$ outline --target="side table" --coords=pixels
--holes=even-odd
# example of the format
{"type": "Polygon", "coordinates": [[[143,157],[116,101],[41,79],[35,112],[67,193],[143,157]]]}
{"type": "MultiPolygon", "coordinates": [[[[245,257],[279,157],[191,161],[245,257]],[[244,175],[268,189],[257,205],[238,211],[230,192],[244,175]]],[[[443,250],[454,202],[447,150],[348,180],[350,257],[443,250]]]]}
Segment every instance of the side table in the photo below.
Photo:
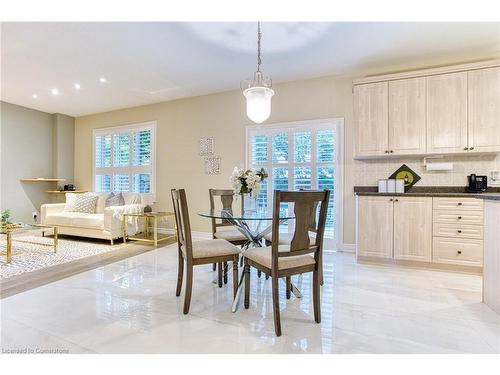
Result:
{"type": "Polygon", "coordinates": [[[175,220],[174,221],[174,233],[172,234],[159,233],[159,229],[158,222],[162,219],[167,217],[174,216],[174,212],[168,211],[164,212],[130,213],[125,213],[122,217],[122,234],[124,243],[128,240],[133,240],[147,242],[153,244],[156,248],[159,243],[172,238],[176,238],[177,234],[175,220]],[[126,224],[129,217],[135,217],[137,220],[144,219],[145,224],[144,231],[135,235],[127,235],[126,230],[126,224]]]}

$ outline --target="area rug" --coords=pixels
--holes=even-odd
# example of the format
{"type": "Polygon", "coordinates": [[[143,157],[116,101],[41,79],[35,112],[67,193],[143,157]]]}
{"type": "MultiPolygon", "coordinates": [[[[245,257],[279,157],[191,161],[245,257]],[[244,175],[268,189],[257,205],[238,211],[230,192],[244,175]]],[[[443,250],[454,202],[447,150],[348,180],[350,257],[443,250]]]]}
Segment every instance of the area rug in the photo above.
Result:
{"type": "MultiPolygon", "coordinates": [[[[45,246],[37,244],[13,241],[12,259],[11,263],[7,264],[6,259],[6,245],[5,238],[0,238],[0,280],[4,280],[11,277],[70,262],[84,258],[119,250],[121,249],[123,245],[116,245],[112,246],[108,243],[91,242],[74,240],[60,238],[58,242],[58,251],[54,254],[52,246],[45,246]]],[[[49,245],[53,245],[53,239],[39,236],[24,236],[16,238],[26,241],[43,243],[49,245]]]]}

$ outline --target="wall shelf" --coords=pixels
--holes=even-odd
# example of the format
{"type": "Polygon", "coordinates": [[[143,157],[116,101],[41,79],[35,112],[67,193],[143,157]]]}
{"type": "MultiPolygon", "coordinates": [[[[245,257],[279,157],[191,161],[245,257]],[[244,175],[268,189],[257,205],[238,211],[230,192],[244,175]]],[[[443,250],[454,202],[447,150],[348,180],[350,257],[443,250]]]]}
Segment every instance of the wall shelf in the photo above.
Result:
{"type": "Polygon", "coordinates": [[[61,194],[72,193],[79,194],[88,192],[84,190],[76,190],[70,191],[72,190],[63,191],[65,190],[59,191],[61,190],[47,190],[46,193],[53,194],[61,194]]]}
{"type": "Polygon", "coordinates": [[[65,179],[57,178],[24,178],[19,180],[22,182],[60,182],[65,181],[65,179]]]}

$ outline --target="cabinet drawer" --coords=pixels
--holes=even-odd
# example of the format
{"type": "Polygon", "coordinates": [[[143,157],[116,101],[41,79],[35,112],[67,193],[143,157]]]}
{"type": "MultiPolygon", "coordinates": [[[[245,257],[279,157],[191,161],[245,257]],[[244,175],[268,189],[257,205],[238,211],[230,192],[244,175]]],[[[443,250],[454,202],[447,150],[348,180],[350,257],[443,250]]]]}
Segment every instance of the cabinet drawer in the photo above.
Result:
{"type": "Polygon", "coordinates": [[[473,211],[451,210],[433,210],[433,223],[454,224],[483,225],[483,211],[473,211]]]}
{"type": "Polygon", "coordinates": [[[433,226],[433,236],[447,237],[464,238],[483,239],[483,225],[473,225],[451,224],[445,224],[437,222],[433,226]]]}
{"type": "Polygon", "coordinates": [[[437,263],[472,266],[482,266],[483,262],[483,241],[481,240],[456,238],[434,237],[433,240],[433,262],[437,263]]]}
{"type": "Polygon", "coordinates": [[[473,198],[433,198],[433,210],[439,210],[441,209],[446,210],[453,209],[468,210],[483,211],[483,201],[479,199],[473,198]]]}

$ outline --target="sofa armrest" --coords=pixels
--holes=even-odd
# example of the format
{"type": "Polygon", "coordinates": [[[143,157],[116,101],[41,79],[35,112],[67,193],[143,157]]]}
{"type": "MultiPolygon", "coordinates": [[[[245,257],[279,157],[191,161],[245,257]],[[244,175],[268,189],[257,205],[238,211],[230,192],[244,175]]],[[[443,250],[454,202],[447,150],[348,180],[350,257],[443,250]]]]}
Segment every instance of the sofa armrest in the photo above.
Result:
{"type": "Polygon", "coordinates": [[[65,205],[65,203],[59,203],[55,204],[45,204],[41,205],[41,211],[40,213],[41,215],[40,220],[41,218],[41,223],[44,224],[46,223],[46,217],[53,214],[63,212],[65,205]]]}
{"type": "Polygon", "coordinates": [[[117,229],[121,229],[122,223],[122,217],[123,213],[131,212],[135,210],[142,212],[145,206],[141,204],[131,204],[127,205],[121,206],[116,206],[106,207],[104,210],[104,229],[108,231],[112,231],[117,229]]]}

